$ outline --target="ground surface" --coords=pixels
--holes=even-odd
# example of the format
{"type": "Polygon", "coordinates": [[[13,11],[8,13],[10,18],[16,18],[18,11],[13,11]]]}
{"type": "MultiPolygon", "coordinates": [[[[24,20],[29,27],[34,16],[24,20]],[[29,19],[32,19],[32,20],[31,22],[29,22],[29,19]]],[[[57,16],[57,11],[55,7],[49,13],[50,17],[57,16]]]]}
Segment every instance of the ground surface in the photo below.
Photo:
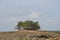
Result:
{"type": "Polygon", "coordinates": [[[43,31],[33,30],[21,30],[19,31],[7,32],[0,32],[0,40],[60,40],[60,33],[54,32],[43,31]]]}

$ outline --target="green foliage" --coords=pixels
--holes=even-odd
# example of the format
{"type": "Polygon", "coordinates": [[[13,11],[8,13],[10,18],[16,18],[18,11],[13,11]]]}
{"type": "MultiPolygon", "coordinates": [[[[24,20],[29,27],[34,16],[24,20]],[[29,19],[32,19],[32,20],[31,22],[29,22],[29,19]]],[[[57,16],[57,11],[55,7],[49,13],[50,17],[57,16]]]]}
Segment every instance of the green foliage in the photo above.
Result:
{"type": "Polygon", "coordinates": [[[19,31],[21,27],[22,28],[26,30],[35,30],[40,29],[39,23],[37,22],[29,21],[21,22],[23,21],[19,22],[18,22],[17,26],[19,31]]]}

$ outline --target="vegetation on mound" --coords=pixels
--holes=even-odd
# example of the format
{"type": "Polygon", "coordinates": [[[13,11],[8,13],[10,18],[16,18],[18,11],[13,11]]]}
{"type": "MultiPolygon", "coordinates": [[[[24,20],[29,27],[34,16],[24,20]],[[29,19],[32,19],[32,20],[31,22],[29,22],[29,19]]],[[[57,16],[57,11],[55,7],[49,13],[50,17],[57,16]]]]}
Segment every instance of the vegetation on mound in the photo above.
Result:
{"type": "Polygon", "coordinates": [[[40,29],[39,23],[37,22],[30,21],[26,21],[24,22],[20,21],[19,23],[18,21],[17,28],[19,30],[23,29],[26,30],[36,30],[40,29]]]}

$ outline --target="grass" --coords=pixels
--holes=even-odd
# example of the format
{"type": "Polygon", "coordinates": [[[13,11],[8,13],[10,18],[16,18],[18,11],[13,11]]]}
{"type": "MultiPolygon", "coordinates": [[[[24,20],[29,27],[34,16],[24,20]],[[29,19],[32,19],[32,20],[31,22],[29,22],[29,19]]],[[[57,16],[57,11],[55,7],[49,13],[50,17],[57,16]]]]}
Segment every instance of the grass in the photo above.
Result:
{"type": "Polygon", "coordinates": [[[44,31],[34,30],[19,30],[21,31],[17,31],[7,32],[0,32],[0,40],[45,40],[50,39],[48,40],[52,39],[57,40],[55,39],[60,39],[60,34],[59,34],[55,32],[44,31]]]}

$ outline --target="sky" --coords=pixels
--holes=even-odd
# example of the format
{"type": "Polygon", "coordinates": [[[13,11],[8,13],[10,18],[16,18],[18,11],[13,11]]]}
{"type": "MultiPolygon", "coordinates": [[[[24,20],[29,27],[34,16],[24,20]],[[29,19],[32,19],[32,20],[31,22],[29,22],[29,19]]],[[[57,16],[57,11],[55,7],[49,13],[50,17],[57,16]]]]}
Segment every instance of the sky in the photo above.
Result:
{"type": "Polygon", "coordinates": [[[29,20],[36,21],[38,21],[40,25],[42,31],[43,30],[49,30],[60,31],[60,0],[0,0],[0,31],[11,31],[15,30],[15,28],[17,24],[19,21],[23,21],[28,20],[28,16],[29,16],[29,20]]]}

